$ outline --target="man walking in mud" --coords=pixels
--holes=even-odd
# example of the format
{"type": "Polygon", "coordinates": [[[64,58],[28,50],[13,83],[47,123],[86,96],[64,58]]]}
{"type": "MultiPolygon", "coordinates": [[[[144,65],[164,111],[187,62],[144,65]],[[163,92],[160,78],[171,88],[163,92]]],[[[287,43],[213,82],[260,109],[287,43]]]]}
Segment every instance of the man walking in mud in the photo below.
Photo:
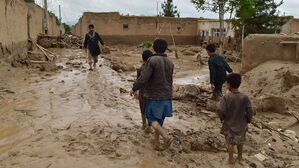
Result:
{"type": "Polygon", "coordinates": [[[221,99],[219,98],[222,97],[222,87],[226,80],[226,75],[227,77],[226,71],[230,73],[232,73],[232,70],[223,57],[215,53],[216,49],[216,46],[213,44],[211,44],[206,47],[207,52],[210,57],[208,61],[209,68],[210,74],[210,80],[211,88],[213,91],[213,95],[212,99],[217,100],[217,101],[221,99]]]}
{"type": "Polygon", "coordinates": [[[96,64],[98,61],[98,56],[99,56],[101,52],[98,42],[100,42],[104,48],[104,43],[103,41],[97,32],[94,31],[94,26],[95,25],[91,24],[87,27],[89,28],[89,32],[86,34],[84,42],[84,47],[86,54],[88,51],[88,57],[90,69],[89,70],[91,71],[96,68],[96,64]]]}
{"type": "Polygon", "coordinates": [[[168,46],[167,42],[162,39],[158,39],[154,41],[153,47],[156,54],[149,58],[144,68],[141,73],[141,75],[134,84],[130,94],[133,95],[133,93],[143,87],[144,87],[144,95],[147,100],[146,103],[146,116],[148,123],[155,131],[155,149],[160,151],[159,136],[162,136],[164,143],[164,149],[166,149],[170,146],[172,142],[172,138],[168,135],[162,127],[166,117],[172,117],[172,105],[173,83],[173,77],[174,65],[167,57],[165,53],[168,46]]]}

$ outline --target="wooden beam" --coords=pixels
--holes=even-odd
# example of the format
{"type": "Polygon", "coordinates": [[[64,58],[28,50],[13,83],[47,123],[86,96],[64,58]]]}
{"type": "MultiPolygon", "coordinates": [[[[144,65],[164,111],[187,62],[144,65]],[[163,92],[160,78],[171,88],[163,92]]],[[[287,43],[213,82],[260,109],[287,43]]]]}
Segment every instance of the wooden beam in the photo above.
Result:
{"type": "Polygon", "coordinates": [[[296,60],[299,61],[299,43],[297,43],[296,50],[296,60]]]}
{"type": "Polygon", "coordinates": [[[279,43],[281,44],[299,44],[299,41],[283,41],[281,42],[279,43]]]}

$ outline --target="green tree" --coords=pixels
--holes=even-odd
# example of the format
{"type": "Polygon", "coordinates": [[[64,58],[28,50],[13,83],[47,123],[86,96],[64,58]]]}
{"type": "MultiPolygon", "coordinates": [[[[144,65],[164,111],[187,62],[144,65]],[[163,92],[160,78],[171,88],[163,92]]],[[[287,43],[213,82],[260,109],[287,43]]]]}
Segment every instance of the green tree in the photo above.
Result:
{"type": "Polygon", "coordinates": [[[162,10],[163,10],[162,15],[168,17],[180,17],[180,14],[177,9],[177,5],[176,7],[173,3],[173,0],[165,0],[164,3],[161,4],[162,10]]]}
{"type": "Polygon", "coordinates": [[[283,18],[279,17],[279,14],[278,7],[283,4],[283,0],[279,2],[275,2],[275,0],[248,0],[244,1],[244,0],[239,3],[236,4],[236,18],[233,22],[233,24],[237,29],[241,30],[244,25],[244,34],[245,36],[249,34],[271,34],[279,32],[282,25],[283,25],[287,22],[289,18],[287,17],[283,18]]]}
{"type": "Polygon", "coordinates": [[[70,32],[71,32],[71,28],[72,30],[71,26],[65,23],[63,23],[65,31],[65,33],[70,32]]]}

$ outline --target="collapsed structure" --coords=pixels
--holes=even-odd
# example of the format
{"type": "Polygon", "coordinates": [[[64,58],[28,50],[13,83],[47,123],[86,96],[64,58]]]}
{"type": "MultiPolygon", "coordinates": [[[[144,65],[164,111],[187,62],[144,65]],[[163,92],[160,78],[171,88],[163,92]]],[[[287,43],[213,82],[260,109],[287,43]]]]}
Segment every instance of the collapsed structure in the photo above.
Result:
{"type": "Polygon", "coordinates": [[[253,34],[246,37],[244,41],[244,47],[242,53],[242,72],[244,73],[267,61],[272,60],[279,60],[286,61],[299,62],[299,36],[278,35],[268,34],[270,35],[264,34],[253,34]]]}

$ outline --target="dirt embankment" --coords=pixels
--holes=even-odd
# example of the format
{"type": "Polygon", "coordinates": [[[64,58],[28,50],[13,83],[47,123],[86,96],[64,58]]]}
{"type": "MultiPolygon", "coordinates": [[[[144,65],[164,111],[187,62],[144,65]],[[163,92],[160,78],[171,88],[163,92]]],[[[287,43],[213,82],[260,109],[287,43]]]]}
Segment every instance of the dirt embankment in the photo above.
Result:
{"type": "MultiPolygon", "coordinates": [[[[100,60],[96,71],[89,72],[85,53],[79,49],[54,49],[50,51],[57,53],[56,65],[60,68],[53,72],[32,68],[28,69],[10,68],[2,62],[0,77],[0,103],[1,109],[0,126],[0,167],[31,167],[46,167],[50,168],[69,167],[105,167],[118,168],[122,167],[139,168],[155,167],[153,168],[227,167],[227,156],[224,138],[220,133],[221,123],[216,114],[206,109],[206,101],[210,93],[208,86],[207,55],[199,48],[190,46],[179,48],[179,59],[175,58],[174,52],[167,53],[176,66],[175,73],[175,84],[174,117],[167,119],[165,123],[165,127],[174,140],[173,144],[170,149],[163,151],[153,151],[153,134],[147,134],[141,130],[141,118],[137,101],[127,93],[136,77],[135,69],[141,65],[141,48],[122,46],[110,47],[111,53],[103,56],[100,60]],[[120,68],[116,71],[114,64],[121,64],[120,68]],[[191,54],[185,54],[188,50],[191,54]],[[123,67],[133,67],[128,69],[123,67]]],[[[237,163],[234,167],[298,167],[298,159],[299,149],[297,133],[299,124],[294,117],[287,114],[275,113],[268,109],[268,112],[260,111],[255,115],[254,124],[249,125],[247,140],[244,150],[244,159],[243,166],[237,163]]],[[[278,62],[271,71],[263,65],[245,75],[242,91],[249,94],[255,104],[260,96],[271,93],[276,96],[280,94],[294,102],[297,98],[297,66],[278,62]],[[266,80],[261,78],[265,76],[270,77],[266,80]],[[286,86],[281,89],[277,86],[286,86]],[[283,85],[286,81],[287,85],[283,85]]],[[[293,110],[294,114],[298,116],[297,107],[291,103],[286,103],[286,111],[293,110]]],[[[241,63],[230,63],[237,72],[241,63]]]]}

